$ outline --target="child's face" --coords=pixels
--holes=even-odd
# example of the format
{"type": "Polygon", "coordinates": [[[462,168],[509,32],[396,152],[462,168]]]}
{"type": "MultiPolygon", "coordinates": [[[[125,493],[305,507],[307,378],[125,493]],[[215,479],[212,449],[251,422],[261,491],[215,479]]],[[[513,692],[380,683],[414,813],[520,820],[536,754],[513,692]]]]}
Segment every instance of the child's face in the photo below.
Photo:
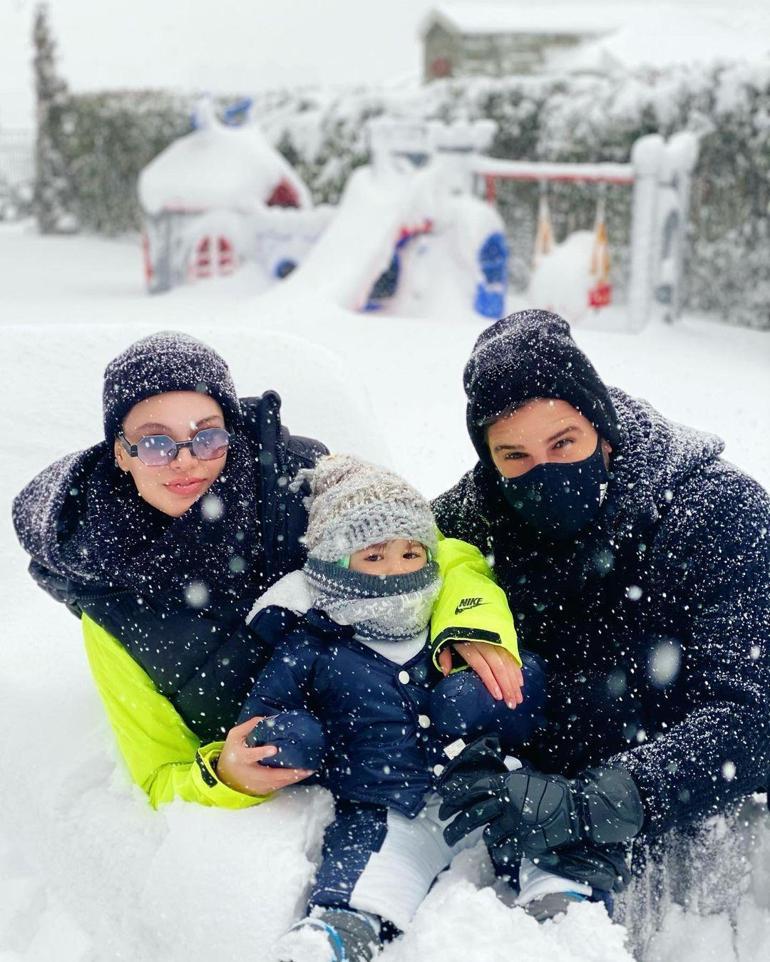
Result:
{"type": "Polygon", "coordinates": [[[426,565],[428,560],[426,548],[419,542],[402,539],[393,540],[369,546],[354,553],[350,557],[349,569],[361,573],[383,576],[408,574],[417,571],[426,565]]]}

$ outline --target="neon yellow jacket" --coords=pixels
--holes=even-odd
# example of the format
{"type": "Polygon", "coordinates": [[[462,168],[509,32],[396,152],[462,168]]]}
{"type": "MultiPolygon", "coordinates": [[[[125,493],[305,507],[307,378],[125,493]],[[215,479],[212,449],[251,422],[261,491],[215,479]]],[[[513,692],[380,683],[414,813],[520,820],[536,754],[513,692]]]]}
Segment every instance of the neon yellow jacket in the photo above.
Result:
{"type": "MultiPolygon", "coordinates": [[[[217,778],[215,765],[223,746],[223,741],[202,744],[167,698],[159,693],[151,679],[115,638],[84,614],[82,622],[87,658],[121,753],[132,778],[146,793],[152,806],[157,807],[176,798],[210,806],[237,809],[260,804],[267,796],[250,796],[230,788],[217,778]]],[[[489,566],[477,548],[455,539],[442,539],[438,545],[437,559],[444,583],[431,620],[431,642],[434,660],[442,647],[455,641],[480,641],[499,645],[511,652],[520,664],[515,630],[504,592],[495,583],[489,566]]]]}

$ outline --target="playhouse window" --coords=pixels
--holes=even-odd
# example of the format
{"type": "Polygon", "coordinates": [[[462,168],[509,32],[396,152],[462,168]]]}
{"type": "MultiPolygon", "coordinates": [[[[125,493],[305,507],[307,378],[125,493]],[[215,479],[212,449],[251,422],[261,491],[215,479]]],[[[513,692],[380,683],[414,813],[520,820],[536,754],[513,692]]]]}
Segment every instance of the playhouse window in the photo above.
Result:
{"type": "Polygon", "coordinates": [[[300,207],[299,198],[296,189],[285,179],[280,181],[275,188],[267,201],[267,205],[271,207],[296,208],[300,207]]]}

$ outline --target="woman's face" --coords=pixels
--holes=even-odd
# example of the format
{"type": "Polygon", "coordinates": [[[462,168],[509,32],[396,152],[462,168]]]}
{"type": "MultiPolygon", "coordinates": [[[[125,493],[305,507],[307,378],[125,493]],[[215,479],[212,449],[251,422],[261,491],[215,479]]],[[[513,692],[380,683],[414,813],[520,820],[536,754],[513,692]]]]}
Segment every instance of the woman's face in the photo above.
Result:
{"type": "MultiPolygon", "coordinates": [[[[531,400],[513,412],[490,425],[487,432],[487,441],[492,459],[502,477],[520,477],[536,466],[546,463],[570,463],[584,460],[592,455],[596,449],[598,435],[594,426],[567,401],[540,398],[531,400]]],[[[602,445],[606,460],[612,448],[606,441],[602,445]]]]}
{"type": "MultiPolygon", "coordinates": [[[[176,457],[161,466],[148,466],[137,457],[131,457],[120,442],[116,440],[114,450],[119,468],[131,475],[140,496],[151,505],[165,514],[175,517],[182,515],[193,503],[205,493],[221,473],[226,463],[226,454],[213,460],[201,460],[193,455],[190,448],[180,449],[176,457]]],[[[200,430],[208,428],[224,428],[223,412],[218,402],[208,395],[192,391],[178,391],[155,395],[136,404],[123,420],[123,434],[130,444],[137,444],[142,437],[150,435],[166,435],[177,441],[189,440],[200,430]]]]}

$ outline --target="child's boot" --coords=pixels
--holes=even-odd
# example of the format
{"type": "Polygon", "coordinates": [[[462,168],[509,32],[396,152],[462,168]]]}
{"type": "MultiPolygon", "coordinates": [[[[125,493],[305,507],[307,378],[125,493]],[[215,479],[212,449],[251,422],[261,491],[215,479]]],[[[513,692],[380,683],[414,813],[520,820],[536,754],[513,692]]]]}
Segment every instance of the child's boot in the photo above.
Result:
{"type": "Polygon", "coordinates": [[[613,917],[614,901],[611,892],[593,890],[590,895],[572,891],[560,892],[553,892],[531,901],[523,906],[525,911],[541,923],[558,917],[566,913],[570,906],[578,902],[590,901],[603,903],[610,919],[613,917]]]}
{"type": "Polygon", "coordinates": [[[306,917],[296,924],[278,942],[274,959],[278,962],[371,962],[381,947],[381,938],[378,930],[379,926],[374,918],[354,910],[325,908],[316,915],[306,917]]]}

